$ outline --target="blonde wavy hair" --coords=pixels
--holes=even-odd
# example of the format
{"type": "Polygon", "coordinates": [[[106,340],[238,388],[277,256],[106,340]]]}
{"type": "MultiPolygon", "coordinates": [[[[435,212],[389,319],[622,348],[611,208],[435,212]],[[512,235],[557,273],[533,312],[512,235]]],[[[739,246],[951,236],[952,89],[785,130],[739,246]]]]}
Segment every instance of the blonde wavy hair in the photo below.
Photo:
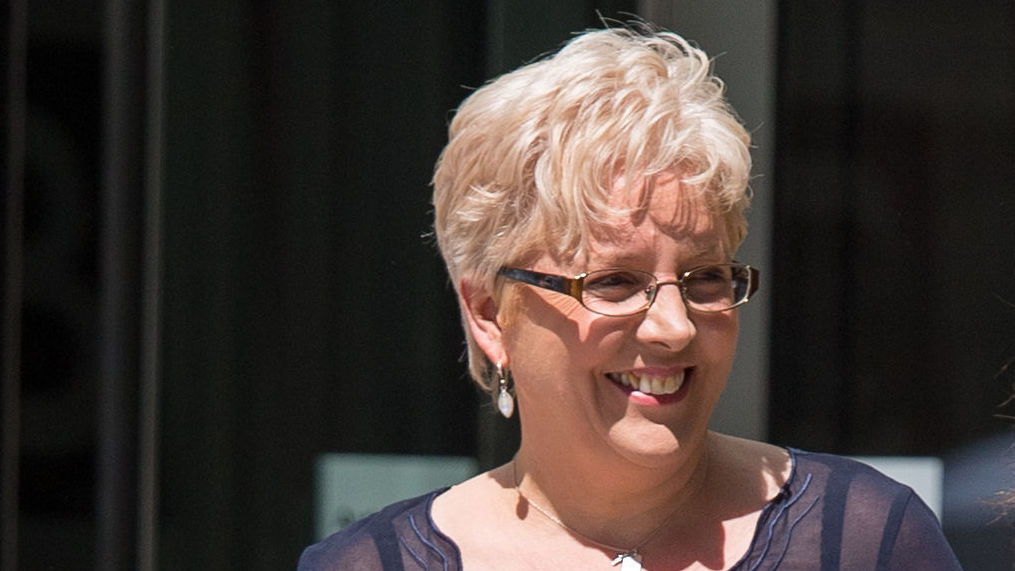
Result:
{"type": "MultiPolygon", "coordinates": [[[[607,196],[620,176],[626,188],[650,187],[654,176],[665,171],[679,172],[684,187],[704,191],[723,217],[730,253],[735,252],[746,234],[745,209],[749,206],[750,138],[725,99],[723,82],[713,75],[707,55],[676,34],[641,27],[590,31],[572,38],[557,53],[500,77],[475,91],[460,106],[449,126],[449,141],[438,160],[433,178],[436,239],[456,291],[462,278],[496,293],[497,270],[545,252],[564,257],[578,256],[586,251],[591,233],[618,211],[610,207],[607,196]]],[[[485,389],[491,365],[466,327],[470,375],[485,389]]]]}

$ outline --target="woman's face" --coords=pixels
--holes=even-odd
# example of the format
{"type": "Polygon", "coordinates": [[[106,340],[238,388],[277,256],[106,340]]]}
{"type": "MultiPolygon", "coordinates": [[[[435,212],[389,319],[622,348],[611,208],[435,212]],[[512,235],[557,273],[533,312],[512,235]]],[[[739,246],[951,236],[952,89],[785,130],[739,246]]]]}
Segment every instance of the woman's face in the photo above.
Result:
{"type": "MultiPolygon", "coordinates": [[[[688,312],[677,286],[663,286],[649,311],[628,317],[607,317],[590,312],[569,296],[520,284],[507,320],[503,321],[503,344],[515,381],[524,441],[535,443],[548,438],[547,445],[582,442],[585,449],[618,454],[640,465],[654,465],[674,459],[674,453],[691,450],[703,441],[712,411],[724,387],[733,360],[738,327],[736,310],[709,314],[688,312]]],[[[701,265],[730,262],[722,221],[699,195],[682,189],[677,177],[659,177],[645,213],[611,222],[612,231],[592,240],[587,260],[559,260],[545,254],[528,268],[543,272],[572,276],[588,270],[624,267],[652,272],[660,281],[673,280],[683,272],[701,265]]],[[[616,201],[625,201],[625,194],[616,189],[616,201]]]]}

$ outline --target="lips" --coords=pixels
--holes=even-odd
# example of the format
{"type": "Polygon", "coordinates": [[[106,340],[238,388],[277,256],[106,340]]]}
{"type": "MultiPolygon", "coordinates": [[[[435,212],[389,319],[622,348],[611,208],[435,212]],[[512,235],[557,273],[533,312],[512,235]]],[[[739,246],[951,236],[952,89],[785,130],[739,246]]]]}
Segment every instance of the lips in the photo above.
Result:
{"type": "Polygon", "coordinates": [[[660,396],[673,394],[680,390],[684,383],[686,370],[682,370],[678,373],[666,375],[644,374],[636,374],[631,372],[615,373],[607,373],[607,377],[616,384],[650,395],[656,395],[660,396]]]}

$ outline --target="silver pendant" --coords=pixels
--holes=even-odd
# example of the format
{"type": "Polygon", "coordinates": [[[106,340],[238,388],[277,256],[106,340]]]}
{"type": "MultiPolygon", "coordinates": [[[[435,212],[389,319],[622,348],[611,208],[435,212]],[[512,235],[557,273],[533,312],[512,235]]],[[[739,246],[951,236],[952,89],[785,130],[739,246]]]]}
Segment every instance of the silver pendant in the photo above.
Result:
{"type": "Polygon", "coordinates": [[[514,399],[507,389],[502,385],[499,390],[497,401],[497,405],[500,412],[504,418],[510,418],[514,411],[514,399]]]}
{"type": "Polygon", "coordinates": [[[635,550],[630,551],[630,552],[618,554],[612,562],[612,565],[616,566],[619,562],[620,566],[620,571],[641,571],[643,567],[642,567],[639,553],[635,550]]]}

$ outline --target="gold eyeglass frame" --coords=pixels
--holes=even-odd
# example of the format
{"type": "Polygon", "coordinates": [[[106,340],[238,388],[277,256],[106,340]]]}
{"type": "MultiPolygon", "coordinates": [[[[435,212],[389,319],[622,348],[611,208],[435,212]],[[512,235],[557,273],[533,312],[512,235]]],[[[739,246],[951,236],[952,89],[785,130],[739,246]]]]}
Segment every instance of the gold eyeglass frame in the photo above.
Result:
{"type": "Polygon", "coordinates": [[[567,295],[573,298],[591,312],[610,317],[625,317],[645,312],[652,306],[659,290],[663,285],[676,285],[687,308],[700,313],[718,313],[731,310],[747,303],[760,287],[760,271],[750,265],[734,262],[725,264],[712,264],[693,268],[682,273],[676,280],[660,281],[655,275],[645,271],[626,268],[612,268],[583,272],[571,278],[564,276],[505,266],[498,271],[498,275],[508,279],[567,295]],[[652,277],[653,283],[646,292],[647,298],[644,306],[636,310],[620,314],[605,313],[588,307],[582,299],[585,279],[592,274],[617,270],[628,271],[652,277]],[[688,300],[685,282],[687,278],[697,272],[718,267],[727,267],[747,271],[748,283],[744,297],[728,307],[719,310],[701,309],[688,300]]]}

